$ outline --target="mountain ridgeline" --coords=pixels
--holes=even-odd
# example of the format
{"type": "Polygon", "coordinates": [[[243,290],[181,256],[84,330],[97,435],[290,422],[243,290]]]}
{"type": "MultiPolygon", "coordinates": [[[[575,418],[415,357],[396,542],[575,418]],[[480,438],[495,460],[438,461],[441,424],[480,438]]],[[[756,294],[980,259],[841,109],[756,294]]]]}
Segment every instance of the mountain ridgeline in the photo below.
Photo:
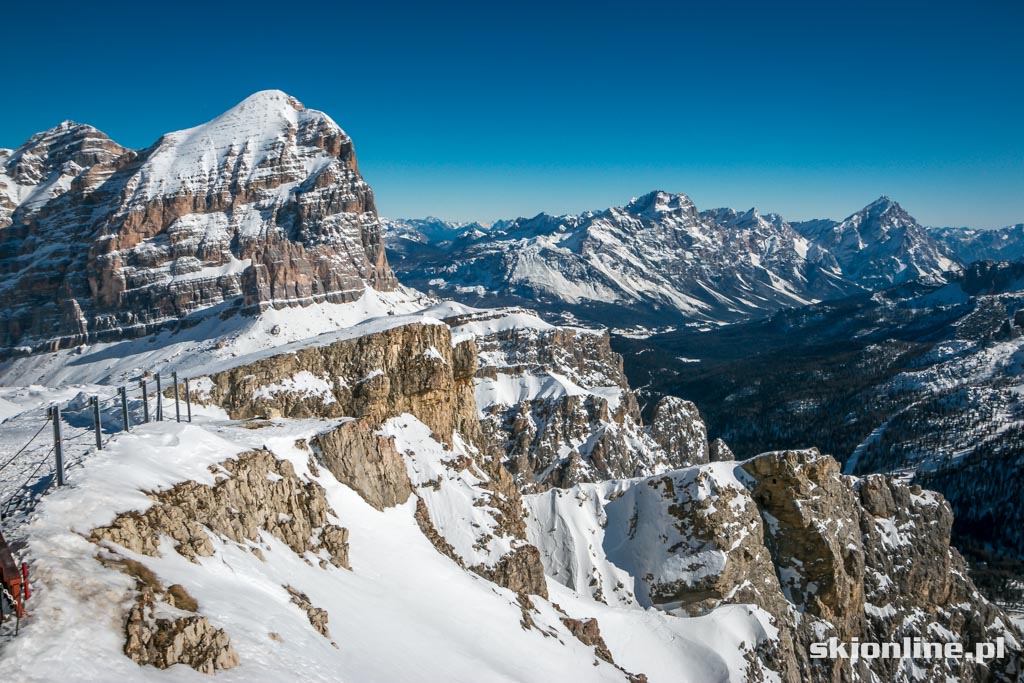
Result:
{"type": "Polygon", "coordinates": [[[828,300],[957,269],[963,264],[949,244],[924,228],[899,205],[885,196],[842,221],[822,220],[791,223],[778,215],[728,209],[698,210],[688,196],[657,191],[631,201],[624,207],[564,216],[541,215],[482,226],[478,224],[447,224],[437,219],[386,221],[386,239],[394,267],[403,283],[473,305],[496,304],[529,305],[567,322],[576,319],[625,331],[737,322],[783,309],[828,300]]]}

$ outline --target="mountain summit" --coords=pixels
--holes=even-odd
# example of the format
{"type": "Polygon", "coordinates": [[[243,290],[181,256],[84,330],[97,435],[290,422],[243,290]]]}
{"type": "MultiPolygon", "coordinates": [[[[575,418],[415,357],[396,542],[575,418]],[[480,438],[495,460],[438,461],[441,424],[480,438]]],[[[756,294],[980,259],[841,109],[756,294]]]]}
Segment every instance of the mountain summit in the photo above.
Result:
{"type": "Polygon", "coordinates": [[[884,195],[842,221],[819,220],[795,223],[793,227],[805,237],[833,255],[837,261],[844,276],[862,286],[872,289],[958,268],[955,256],[938,241],[896,202],[884,195]]]}
{"type": "Polygon", "coordinates": [[[139,151],[125,149],[94,128],[68,122],[35,136],[14,151],[0,150],[0,266],[8,276],[1,285],[6,308],[0,322],[0,349],[72,346],[84,342],[140,334],[210,307],[256,308],[354,300],[369,286],[388,291],[397,285],[385,256],[372,191],[360,175],[351,139],[327,114],[307,108],[284,92],[272,90],[256,93],[206,124],[164,135],[152,147],[139,151]]]}

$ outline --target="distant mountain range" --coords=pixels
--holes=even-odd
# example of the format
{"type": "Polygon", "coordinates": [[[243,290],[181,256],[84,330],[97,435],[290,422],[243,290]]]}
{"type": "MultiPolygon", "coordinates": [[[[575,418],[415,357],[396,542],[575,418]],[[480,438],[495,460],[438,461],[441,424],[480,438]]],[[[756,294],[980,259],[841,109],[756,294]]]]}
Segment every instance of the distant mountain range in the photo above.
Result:
{"type": "Polygon", "coordinates": [[[680,326],[707,326],[763,316],[781,309],[834,299],[924,277],[934,277],[984,258],[1016,258],[1024,254],[1024,224],[997,231],[924,228],[896,202],[884,196],[843,220],[787,221],[779,215],[723,208],[699,211],[687,195],[654,191],[619,207],[576,215],[553,216],[546,214],[493,223],[452,223],[436,218],[383,220],[392,265],[403,284],[476,305],[527,304],[561,320],[602,324],[625,333],[640,333],[680,326]]]}
{"type": "Polygon", "coordinates": [[[1009,563],[1014,577],[1024,572],[1024,535],[1020,534],[1024,504],[1019,483],[1024,467],[1024,368],[1024,263],[984,261],[940,278],[919,279],[877,291],[776,313],[769,317],[706,331],[687,330],[640,339],[616,339],[614,349],[624,355],[627,374],[651,412],[654,400],[665,394],[684,396],[699,404],[711,437],[723,437],[739,458],[791,444],[820,447],[844,462],[846,473],[888,472],[910,477],[948,497],[954,508],[958,546],[976,560],[999,591],[1021,600],[1020,584],[1008,583],[994,570],[1009,563]]]}

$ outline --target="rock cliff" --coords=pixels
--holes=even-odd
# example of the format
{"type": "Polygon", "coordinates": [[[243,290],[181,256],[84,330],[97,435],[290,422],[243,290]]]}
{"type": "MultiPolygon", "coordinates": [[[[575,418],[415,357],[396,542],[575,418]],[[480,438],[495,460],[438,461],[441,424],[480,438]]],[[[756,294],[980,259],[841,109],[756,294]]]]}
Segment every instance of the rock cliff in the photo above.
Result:
{"type": "Polygon", "coordinates": [[[661,402],[650,427],[644,426],[636,398],[623,372],[622,358],[611,350],[607,332],[549,325],[524,309],[475,309],[453,306],[452,314],[445,318],[457,338],[474,339],[477,350],[476,401],[484,431],[504,452],[504,464],[523,488],[532,490],[554,486],[567,487],[579,482],[648,475],[674,467],[707,461],[707,430],[694,404],[669,396],[661,402]]]}
{"type": "Polygon", "coordinates": [[[527,496],[532,522],[529,536],[540,548],[549,577],[611,603],[644,605],[691,616],[707,615],[727,604],[749,603],[769,613],[779,630],[772,647],[756,652],[759,663],[788,681],[909,680],[1014,680],[1021,670],[1021,635],[1002,612],[977,592],[958,553],[950,545],[951,513],[942,497],[877,475],[864,479],[842,476],[837,461],[812,450],[768,453],[744,462],[718,462],[628,482],[586,485],[527,496]],[[843,642],[896,642],[921,636],[964,643],[965,648],[1004,637],[1011,655],[983,666],[970,661],[942,659],[815,660],[809,657],[810,645],[834,637],[843,642]],[[584,536],[565,543],[562,528],[590,529],[584,536]]]}
{"type": "Polygon", "coordinates": [[[395,317],[357,333],[344,333],[295,350],[245,362],[196,381],[195,399],[223,407],[232,418],[342,417],[340,425],[317,436],[310,444],[322,464],[337,478],[379,510],[404,503],[416,495],[421,529],[440,551],[468,569],[515,591],[546,596],[547,592],[538,551],[526,542],[520,491],[501,463],[500,453],[484,435],[476,411],[474,378],[477,354],[474,340],[453,338],[451,328],[436,318],[423,316],[395,317]],[[453,505],[472,524],[454,524],[449,511],[453,505]]]}
{"type": "Polygon", "coordinates": [[[253,309],[357,299],[368,285],[386,291],[396,284],[385,257],[372,191],[360,175],[351,139],[327,116],[276,90],[257,93],[206,124],[165,135],[145,151],[126,150],[92,127],[68,122],[35,136],[15,150],[0,150],[0,270],[5,311],[0,320],[0,352],[9,356],[16,348],[60,348],[93,341],[140,335],[205,309],[253,309]]]}

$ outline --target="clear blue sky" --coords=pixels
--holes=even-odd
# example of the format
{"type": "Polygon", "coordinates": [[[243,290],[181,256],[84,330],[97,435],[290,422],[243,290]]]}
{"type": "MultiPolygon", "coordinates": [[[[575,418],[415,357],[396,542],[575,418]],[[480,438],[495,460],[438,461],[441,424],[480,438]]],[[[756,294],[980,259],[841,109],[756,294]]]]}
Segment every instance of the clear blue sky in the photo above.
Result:
{"type": "Polygon", "coordinates": [[[689,193],[701,208],[724,205],[780,212],[790,218],[843,217],[882,194],[890,195],[926,224],[994,227],[1024,221],[1024,4],[1016,0],[946,2],[634,2],[394,3],[262,2],[88,3],[11,1],[4,10],[0,146],[15,147],[31,134],[67,118],[93,124],[129,147],[149,146],[160,133],[204,122],[256,90],[278,88],[331,115],[354,137],[362,169],[384,215],[486,219],[619,205],[653,188],[689,193]]]}

